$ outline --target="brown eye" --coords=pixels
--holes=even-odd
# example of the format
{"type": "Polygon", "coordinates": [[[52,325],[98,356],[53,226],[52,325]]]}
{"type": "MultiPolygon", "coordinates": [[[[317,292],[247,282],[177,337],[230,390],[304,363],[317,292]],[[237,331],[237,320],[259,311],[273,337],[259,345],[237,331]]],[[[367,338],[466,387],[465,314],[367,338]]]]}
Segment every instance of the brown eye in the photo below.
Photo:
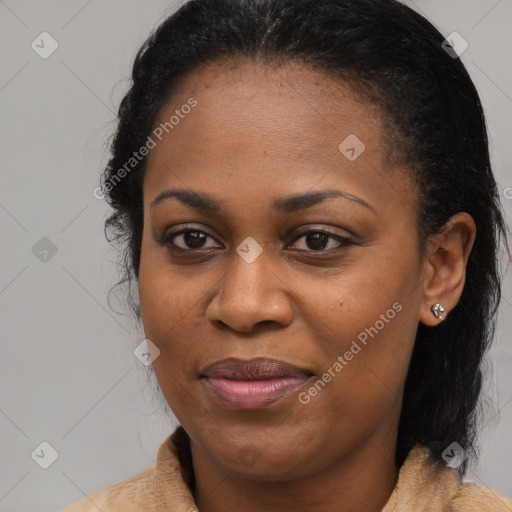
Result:
{"type": "Polygon", "coordinates": [[[162,244],[167,246],[170,250],[187,251],[191,251],[199,249],[209,249],[213,247],[204,247],[208,239],[215,240],[205,232],[195,229],[183,229],[183,230],[165,235],[161,241],[162,244]]]}
{"type": "Polygon", "coordinates": [[[323,252],[327,250],[343,248],[352,244],[351,240],[343,236],[322,230],[310,230],[305,232],[298,238],[297,238],[295,243],[299,240],[304,239],[304,244],[305,248],[299,248],[300,250],[313,251],[318,251],[323,252]],[[333,245],[333,241],[338,243],[333,245]]]}

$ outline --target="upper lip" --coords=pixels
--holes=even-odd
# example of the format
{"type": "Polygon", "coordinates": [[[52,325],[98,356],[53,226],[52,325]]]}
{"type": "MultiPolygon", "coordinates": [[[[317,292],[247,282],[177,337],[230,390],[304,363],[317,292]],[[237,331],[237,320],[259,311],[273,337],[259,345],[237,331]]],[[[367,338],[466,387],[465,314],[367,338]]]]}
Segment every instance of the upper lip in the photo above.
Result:
{"type": "Polygon", "coordinates": [[[219,378],[223,378],[235,380],[263,380],[280,378],[301,377],[308,377],[314,374],[308,370],[300,368],[287,362],[276,359],[261,357],[248,360],[242,360],[235,358],[229,358],[221,360],[207,366],[201,373],[200,377],[219,378]]]}

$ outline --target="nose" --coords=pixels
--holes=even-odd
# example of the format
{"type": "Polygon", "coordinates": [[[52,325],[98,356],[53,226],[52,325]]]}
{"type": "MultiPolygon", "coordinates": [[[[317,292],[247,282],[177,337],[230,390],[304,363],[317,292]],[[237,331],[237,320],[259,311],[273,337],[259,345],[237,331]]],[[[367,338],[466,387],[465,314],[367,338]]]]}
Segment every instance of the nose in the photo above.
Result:
{"type": "Polygon", "coordinates": [[[254,261],[248,263],[235,253],[230,268],[219,283],[219,289],[209,304],[206,313],[208,320],[218,327],[229,328],[235,331],[246,333],[252,333],[265,328],[273,328],[286,326],[291,323],[293,316],[293,310],[290,300],[290,293],[284,278],[278,274],[278,267],[272,264],[270,256],[265,251],[254,261]]]}

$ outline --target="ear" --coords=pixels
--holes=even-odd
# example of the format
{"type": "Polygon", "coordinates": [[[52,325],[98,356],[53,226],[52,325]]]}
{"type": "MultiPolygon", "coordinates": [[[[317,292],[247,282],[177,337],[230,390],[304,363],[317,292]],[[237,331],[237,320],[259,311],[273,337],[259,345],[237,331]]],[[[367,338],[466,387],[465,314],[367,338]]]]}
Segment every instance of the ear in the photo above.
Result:
{"type": "Polygon", "coordinates": [[[443,228],[442,232],[430,238],[427,244],[423,270],[423,297],[420,308],[419,320],[425,325],[434,326],[440,323],[458,303],[464,287],[466,274],[466,267],[476,234],[476,228],[473,218],[465,212],[460,212],[450,218],[443,228]],[[436,318],[432,311],[432,305],[439,303],[445,308],[441,318],[436,318]]]}

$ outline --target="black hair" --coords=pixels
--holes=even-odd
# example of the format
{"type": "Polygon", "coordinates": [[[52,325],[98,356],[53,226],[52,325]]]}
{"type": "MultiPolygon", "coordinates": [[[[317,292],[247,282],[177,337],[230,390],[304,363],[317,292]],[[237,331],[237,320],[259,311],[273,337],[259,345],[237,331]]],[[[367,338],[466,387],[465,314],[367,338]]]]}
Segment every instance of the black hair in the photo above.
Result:
{"type": "MultiPolygon", "coordinates": [[[[476,223],[477,235],[467,266],[466,283],[460,300],[444,322],[434,328],[419,324],[404,391],[396,451],[399,466],[416,442],[430,448],[435,461],[442,462],[442,452],[454,441],[471,454],[476,453],[478,402],[482,385],[482,358],[493,337],[501,289],[499,254],[500,241],[506,241],[507,233],[496,184],[491,169],[485,118],[478,93],[461,60],[442,47],[444,37],[429,21],[407,6],[394,0],[192,0],[162,22],[138,51],[133,67],[131,87],[120,104],[117,130],[110,144],[111,158],[102,176],[102,187],[113,212],[105,223],[105,232],[111,231],[116,235],[108,240],[123,245],[124,283],[138,280],[143,224],[143,183],[146,157],[119,180],[119,172],[137,149],[145,145],[161,110],[186,76],[200,65],[227,59],[241,58],[268,64],[299,62],[340,78],[380,108],[389,139],[389,161],[407,166],[419,189],[418,230],[422,248],[430,236],[440,232],[453,214],[468,212],[476,223]]],[[[466,470],[465,462],[458,470],[462,476],[466,470]]],[[[139,316],[138,304],[131,304],[139,316]]]]}

